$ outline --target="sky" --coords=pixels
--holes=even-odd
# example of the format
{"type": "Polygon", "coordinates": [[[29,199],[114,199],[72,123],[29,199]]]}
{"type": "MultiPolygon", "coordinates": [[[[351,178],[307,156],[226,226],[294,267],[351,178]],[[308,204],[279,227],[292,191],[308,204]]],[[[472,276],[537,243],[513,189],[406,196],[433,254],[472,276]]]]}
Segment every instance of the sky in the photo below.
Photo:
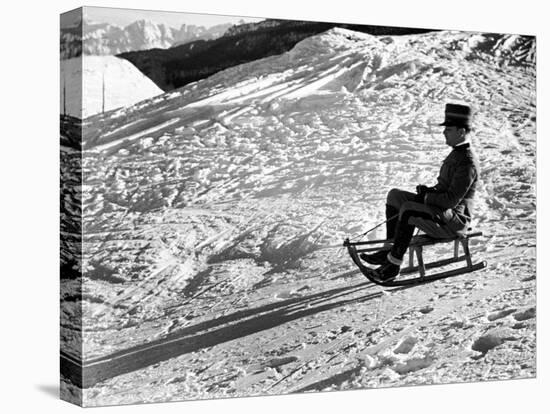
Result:
{"type": "MultiPolygon", "coordinates": [[[[85,19],[100,23],[107,23],[123,27],[128,25],[136,21],[144,19],[158,24],[162,23],[174,28],[180,28],[182,24],[210,27],[216,25],[226,23],[231,23],[235,24],[243,20],[246,22],[254,22],[264,20],[263,18],[253,18],[244,16],[229,16],[210,14],[200,14],[177,12],[171,12],[148,10],[114,8],[92,7],[85,7],[85,19]]],[[[71,15],[78,15],[76,13],[71,15]]]]}

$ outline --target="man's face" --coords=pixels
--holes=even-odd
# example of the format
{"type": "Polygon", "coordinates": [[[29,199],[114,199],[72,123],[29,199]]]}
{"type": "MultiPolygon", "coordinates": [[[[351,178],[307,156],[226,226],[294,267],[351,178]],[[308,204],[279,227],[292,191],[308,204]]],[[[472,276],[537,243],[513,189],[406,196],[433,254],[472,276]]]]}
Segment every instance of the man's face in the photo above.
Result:
{"type": "Polygon", "coordinates": [[[446,144],[450,146],[454,146],[462,143],[465,139],[465,128],[458,128],[455,126],[445,126],[443,133],[445,137],[446,144]]]}

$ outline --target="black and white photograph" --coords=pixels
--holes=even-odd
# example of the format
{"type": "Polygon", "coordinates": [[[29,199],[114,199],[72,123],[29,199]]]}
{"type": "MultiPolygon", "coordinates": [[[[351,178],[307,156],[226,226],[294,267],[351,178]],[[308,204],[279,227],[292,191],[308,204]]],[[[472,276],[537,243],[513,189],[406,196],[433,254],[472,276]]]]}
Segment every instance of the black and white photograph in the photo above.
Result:
{"type": "Polygon", "coordinates": [[[501,33],[444,29],[379,25],[365,18],[364,24],[96,7],[83,7],[60,15],[60,353],[61,399],[86,407],[526,379],[536,377],[537,83],[537,38],[534,33],[501,33]]]}
{"type": "Polygon", "coordinates": [[[2,409],[6,412],[73,413],[88,407],[99,413],[196,413],[252,414],[365,412],[441,414],[490,413],[508,414],[544,412],[549,376],[548,349],[548,198],[548,35],[544,4],[533,0],[439,2],[435,0],[379,2],[253,1],[114,0],[85,3],[69,0],[52,3],[21,0],[4,6],[2,78],[3,125],[2,144],[2,315],[1,368],[2,409]]]}

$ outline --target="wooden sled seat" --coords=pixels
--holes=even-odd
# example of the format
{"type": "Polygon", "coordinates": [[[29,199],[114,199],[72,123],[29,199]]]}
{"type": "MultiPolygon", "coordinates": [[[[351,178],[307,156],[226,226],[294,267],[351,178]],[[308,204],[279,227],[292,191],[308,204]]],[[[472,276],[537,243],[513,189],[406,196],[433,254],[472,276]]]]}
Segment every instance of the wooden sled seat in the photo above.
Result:
{"type": "Polygon", "coordinates": [[[400,273],[405,274],[417,271],[420,273],[420,277],[424,277],[427,269],[444,266],[457,262],[466,261],[466,266],[460,269],[466,272],[477,270],[485,267],[485,263],[481,262],[477,264],[473,265],[472,257],[469,246],[469,240],[472,238],[482,236],[482,232],[467,231],[451,237],[443,238],[434,238],[427,235],[416,236],[411,242],[409,246],[409,262],[407,267],[401,269],[400,273]],[[453,251],[453,256],[449,258],[428,263],[424,263],[423,256],[423,247],[450,242],[454,242],[453,251]],[[414,264],[416,255],[418,265],[414,264]],[[460,254],[460,247],[462,247],[463,255],[460,254]]]}

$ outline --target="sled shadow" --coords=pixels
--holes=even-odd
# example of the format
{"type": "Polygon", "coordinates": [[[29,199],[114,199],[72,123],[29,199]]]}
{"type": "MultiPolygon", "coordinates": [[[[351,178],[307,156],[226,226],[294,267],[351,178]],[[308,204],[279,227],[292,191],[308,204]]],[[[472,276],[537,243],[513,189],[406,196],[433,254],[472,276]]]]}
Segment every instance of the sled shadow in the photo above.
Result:
{"type": "Polygon", "coordinates": [[[298,319],[352,304],[367,302],[384,294],[380,291],[354,298],[342,299],[340,298],[373,286],[367,282],[352,286],[333,289],[299,298],[295,298],[241,311],[192,326],[173,333],[167,337],[111,354],[101,358],[85,362],[82,366],[76,361],[62,357],[62,374],[77,385],[86,388],[113,377],[138,370],[166,360],[273,328],[298,319]]]}

